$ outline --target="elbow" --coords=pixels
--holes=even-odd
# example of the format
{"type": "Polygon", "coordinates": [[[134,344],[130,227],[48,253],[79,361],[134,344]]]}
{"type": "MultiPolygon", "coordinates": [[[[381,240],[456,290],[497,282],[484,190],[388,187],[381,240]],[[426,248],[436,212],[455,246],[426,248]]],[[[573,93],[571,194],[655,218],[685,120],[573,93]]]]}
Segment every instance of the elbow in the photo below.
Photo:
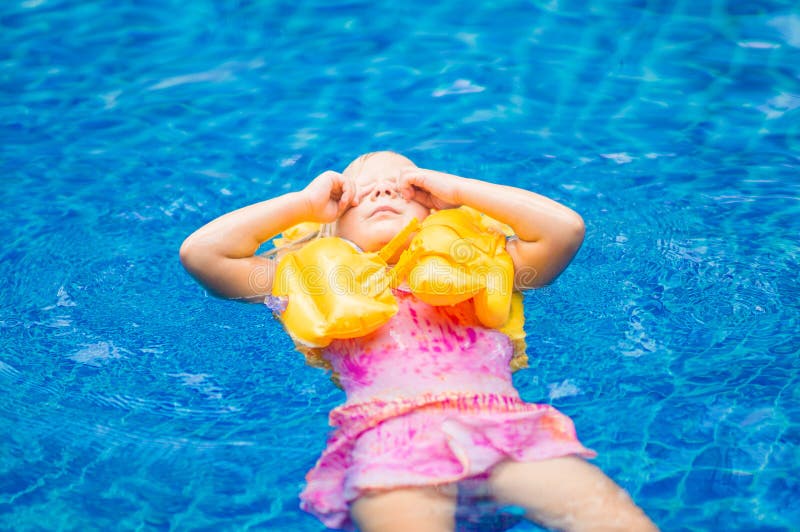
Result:
{"type": "Polygon", "coordinates": [[[582,217],[575,212],[570,221],[565,232],[571,248],[576,252],[581,246],[584,240],[586,230],[584,221],[582,217]]]}
{"type": "Polygon", "coordinates": [[[569,264],[578,252],[584,241],[586,228],[583,220],[579,215],[575,214],[569,222],[563,228],[559,239],[554,244],[554,250],[559,250],[555,253],[562,258],[563,264],[560,264],[559,273],[569,264]]]}
{"type": "Polygon", "coordinates": [[[179,250],[179,254],[180,262],[187,271],[191,273],[195,271],[202,259],[203,252],[200,246],[190,236],[183,242],[179,250]]]}
{"type": "Polygon", "coordinates": [[[181,263],[184,267],[184,268],[188,269],[188,265],[191,261],[194,255],[194,251],[191,243],[191,239],[187,238],[181,245],[179,251],[179,256],[181,263]]]}
{"type": "Polygon", "coordinates": [[[210,281],[211,277],[209,275],[210,267],[213,263],[206,248],[205,249],[189,236],[180,246],[179,253],[180,262],[189,275],[203,287],[210,295],[220,298],[225,298],[225,295],[218,292],[210,281]]]}

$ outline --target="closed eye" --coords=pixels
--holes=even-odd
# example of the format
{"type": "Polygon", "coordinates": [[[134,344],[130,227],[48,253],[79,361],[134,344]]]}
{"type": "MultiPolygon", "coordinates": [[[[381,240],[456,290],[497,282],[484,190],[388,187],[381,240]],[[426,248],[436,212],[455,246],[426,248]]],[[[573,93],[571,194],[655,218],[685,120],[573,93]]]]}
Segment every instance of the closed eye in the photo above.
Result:
{"type": "Polygon", "coordinates": [[[374,188],[375,184],[371,183],[362,187],[360,185],[358,188],[358,192],[356,196],[359,202],[359,203],[367,196],[371,193],[374,188]]]}

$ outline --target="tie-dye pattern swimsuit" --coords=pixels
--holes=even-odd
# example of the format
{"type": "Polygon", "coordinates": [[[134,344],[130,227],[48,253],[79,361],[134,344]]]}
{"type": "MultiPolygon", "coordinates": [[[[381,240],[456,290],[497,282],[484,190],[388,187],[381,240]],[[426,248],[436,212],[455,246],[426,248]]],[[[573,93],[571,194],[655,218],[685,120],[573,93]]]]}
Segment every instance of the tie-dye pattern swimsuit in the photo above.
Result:
{"type": "Polygon", "coordinates": [[[505,460],[533,461],[569,455],[593,457],[594,453],[578,442],[572,421],[551,406],[523,402],[513,386],[509,364],[513,351],[510,339],[499,331],[481,327],[469,302],[447,307],[435,307],[425,304],[406,291],[395,290],[400,310],[389,322],[370,335],[355,339],[334,341],[323,354],[337,372],[347,397],[346,403],[330,412],[330,424],[336,429],[316,465],[307,475],[307,485],[301,496],[301,507],[319,518],[327,527],[352,529],[348,506],[365,491],[398,487],[439,485],[487,475],[493,466],[505,460]]]}

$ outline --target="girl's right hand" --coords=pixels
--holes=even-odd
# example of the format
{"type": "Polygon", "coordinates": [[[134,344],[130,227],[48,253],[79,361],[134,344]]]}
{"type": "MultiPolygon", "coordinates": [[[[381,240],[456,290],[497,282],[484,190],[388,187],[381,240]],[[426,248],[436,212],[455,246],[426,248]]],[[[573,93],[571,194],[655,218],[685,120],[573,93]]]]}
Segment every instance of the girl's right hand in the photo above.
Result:
{"type": "Polygon", "coordinates": [[[329,223],[335,221],[349,207],[357,204],[355,184],[338,172],[330,171],[325,171],[310,182],[302,191],[306,204],[308,221],[320,223],[329,223]]]}

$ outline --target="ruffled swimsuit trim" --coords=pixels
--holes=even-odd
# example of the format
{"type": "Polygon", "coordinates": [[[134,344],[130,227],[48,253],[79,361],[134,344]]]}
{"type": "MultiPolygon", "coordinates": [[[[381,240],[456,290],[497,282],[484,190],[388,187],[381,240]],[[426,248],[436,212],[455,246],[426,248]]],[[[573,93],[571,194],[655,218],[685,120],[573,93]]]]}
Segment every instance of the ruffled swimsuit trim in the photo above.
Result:
{"type": "Polygon", "coordinates": [[[347,505],[367,491],[410,486],[437,485],[488,474],[492,467],[505,460],[521,462],[542,460],[569,455],[591,458],[597,455],[578,441],[572,420],[550,405],[527,403],[515,396],[486,393],[441,393],[394,400],[379,400],[340,406],[330,413],[330,424],[336,428],[316,465],[306,476],[307,486],[301,495],[301,508],[317,516],[329,528],[353,529],[347,505]],[[402,449],[402,460],[398,461],[397,449],[402,449]]]}

